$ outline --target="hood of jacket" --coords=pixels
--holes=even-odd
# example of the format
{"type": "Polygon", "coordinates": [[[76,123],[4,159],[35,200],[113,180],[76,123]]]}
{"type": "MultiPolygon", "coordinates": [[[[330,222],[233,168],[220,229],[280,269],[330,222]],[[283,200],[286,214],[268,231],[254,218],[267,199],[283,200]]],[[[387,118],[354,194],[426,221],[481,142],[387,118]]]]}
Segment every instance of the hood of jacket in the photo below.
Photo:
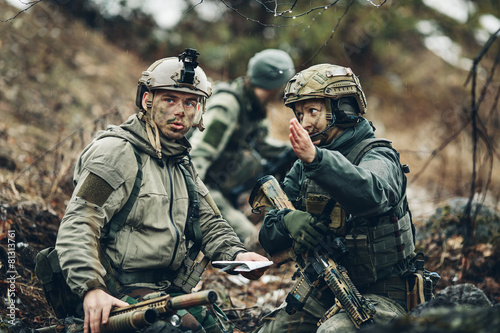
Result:
{"type": "MultiPolygon", "coordinates": [[[[96,140],[106,137],[118,137],[126,140],[133,144],[138,150],[151,156],[152,158],[157,159],[156,153],[153,147],[150,143],[147,137],[146,126],[145,122],[140,120],[136,113],[128,118],[125,122],[120,125],[109,125],[106,130],[98,132],[95,139],[96,140]]],[[[183,138],[174,142],[167,140],[160,132],[160,138],[162,149],[162,153],[164,158],[170,157],[175,159],[177,158],[181,159],[189,154],[191,146],[187,139],[183,138]]]]}
{"type": "Polygon", "coordinates": [[[328,144],[320,147],[329,150],[337,151],[345,156],[360,142],[366,139],[375,137],[374,129],[368,120],[361,118],[359,123],[355,126],[347,128],[337,137],[328,144]]]}

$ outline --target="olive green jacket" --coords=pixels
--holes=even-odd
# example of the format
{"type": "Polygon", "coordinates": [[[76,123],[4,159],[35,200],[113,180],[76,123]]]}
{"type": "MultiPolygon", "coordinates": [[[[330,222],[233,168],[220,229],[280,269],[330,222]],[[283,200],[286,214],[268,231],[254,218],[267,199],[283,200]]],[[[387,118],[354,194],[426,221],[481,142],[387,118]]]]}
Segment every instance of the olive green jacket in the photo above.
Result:
{"type": "MultiPolygon", "coordinates": [[[[99,133],[95,140],[83,151],[76,164],[74,175],[75,189],[60,226],[56,244],[62,269],[72,290],[82,297],[87,290],[97,288],[105,289],[105,270],[99,259],[99,241],[105,225],[125,204],[131,193],[137,172],[137,163],[131,143],[139,151],[143,166],[143,179],[138,197],[122,229],[117,233],[116,238],[106,248],[106,252],[114,266],[129,272],[157,269],[175,270],[179,269],[187,252],[187,245],[185,231],[189,201],[187,185],[182,171],[177,163],[189,154],[190,146],[186,139],[170,142],[162,138],[163,166],[158,163],[155,153],[147,138],[144,122],[133,115],[126,122],[119,126],[110,126],[106,131],[99,133]],[[75,195],[89,173],[93,173],[107,182],[114,190],[102,206],[97,206],[75,195]]],[[[200,203],[200,224],[203,235],[202,250],[205,255],[214,260],[231,260],[237,252],[246,250],[232,229],[222,217],[216,214],[207,201],[208,190],[200,179],[196,177],[196,182],[200,203]]]]}

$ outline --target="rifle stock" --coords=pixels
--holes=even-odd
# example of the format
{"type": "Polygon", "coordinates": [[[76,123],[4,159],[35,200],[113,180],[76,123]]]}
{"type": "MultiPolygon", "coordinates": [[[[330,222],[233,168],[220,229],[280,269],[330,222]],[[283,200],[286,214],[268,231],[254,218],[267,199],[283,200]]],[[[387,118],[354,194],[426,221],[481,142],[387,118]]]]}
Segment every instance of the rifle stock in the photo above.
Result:
{"type": "MultiPolygon", "coordinates": [[[[297,256],[291,247],[273,255],[272,259],[278,266],[288,261],[292,260],[296,262],[302,276],[287,297],[287,313],[294,313],[297,309],[301,310],[315,285],[315,281],[322,278],[331,289],[336,299],[335,303],[318,322],[318,326],[344,307],[351,320],[358,329],[366,324],[373,322],[373,317],[376,311],[370,301],[361,295],[349,277],[346,269],[328,256],[312,250],[301,256],[297,256]],[[305,282],[309,286],[304,286],[305,282]]],[[[258,180],[250,195],[249,202],[255,213],[260,213],[262,208],[269,208],[280,209],[287,208],[295,211],[295,209],[275,178],[271,175],[266,175],[258,180]]]]}
{"type": "Polygon", "coordinates": [[[177,296],[166,295],[150,299],[121,308],[116,308],[111,311],[108,323],[105,325],[101,325],[101,332],[105,333],[134,332],[153,324],[162,316],[173,314],[180,309],[185,309],[198,306],[213,304],[217,299],[217,294],[213,289],[200,292],[177,296]]]}

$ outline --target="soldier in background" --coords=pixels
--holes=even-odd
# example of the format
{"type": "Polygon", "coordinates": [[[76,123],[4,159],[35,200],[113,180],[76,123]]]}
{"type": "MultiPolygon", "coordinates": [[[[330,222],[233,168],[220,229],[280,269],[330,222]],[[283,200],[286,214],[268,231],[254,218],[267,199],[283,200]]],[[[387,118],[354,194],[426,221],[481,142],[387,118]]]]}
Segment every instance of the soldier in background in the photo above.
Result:
{"type": "Polygon", "coordinates": [[[241,211],[235,208],[234,204],[237,199],[231,191],[234,187],[250,179],[260,171],[265,161],[277,155],[289,146],[282,143],[272,142],[268,136],[268,126],[265,121],[267,105],[281,93],[284,85],[295,73],[294,64],[288,53],[277,49],[267,49],[255,54],[249,61],[247,68],[247,75],[236,79],[230,83],[221,82],[215,85],[213,95],[208,101],[206,114],[204,118],[205,132],[195,131],[189,140],[193,148],[191,153],[192,161],[200,176],[207,186],[223,216],[230,224],[243,242],[256,238],[257,228],[241,211]]]}

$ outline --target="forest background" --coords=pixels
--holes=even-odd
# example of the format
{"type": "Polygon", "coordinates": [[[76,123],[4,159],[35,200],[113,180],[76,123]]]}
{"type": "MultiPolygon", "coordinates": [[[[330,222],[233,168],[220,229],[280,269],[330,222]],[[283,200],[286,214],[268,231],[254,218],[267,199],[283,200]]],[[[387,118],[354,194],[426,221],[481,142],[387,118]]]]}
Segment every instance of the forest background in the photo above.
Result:
{"type": "MultiPolygon", "coordinates": [[[[97,131],[112,123],[118,124],[136,111],[134,103],[137,80],[150,63],[162,57],[179,55],[187,46],[197,49],[201,66],[213,80],[230,80],[245,74],[248,60],[254,53],[266,48],[279,48],[291,53],[297,72],[314,64],[327,62],[350,67],[359,76],[368,101],[367,118],[375,124],[377,136],[391,139],[403,162],[410,165],[408,195],[418,233],[419,249],[427,253],[429,266],[439,272],[442,278],[438,288],[466,281],[472,282],[484,290],[493,302],[500,301],[499,226],[500,173],[498,167],[500,156],[498,149],[500,120],[498,109],[500,83],[498,78],[500,10],[494,0],[473,1],[461,0],[372,1],[358,0],[262,1],[216,0],[163,1],[47,0],[26,2],[0,0],[0,237],[1,243],[0,294],[5,305],[9,300],[9,260],[14,260],[18,276],[16,280],[16,317],[31,327],[44,326],[51,315],[33,271],[33,256],[37,251],[54,244],[58,226],[73,187],[72,174],[75,159],[97,131]],[[8,245],[11,241],[16,245],[15,258],[9,256],[8,245]]],[[[261,281],[249,283],[217,272],[205,274],[204,287],[215,286],[225,293],[242,331],[249,330],[266,308],[279,304],[288,291],[292,269],[272,269],[261,281]]],[[[269,109],[273,137],[286,141],[291,112],[277,100],[269,109]]],[[[0,304],[0,312],[5,320],[6,308],[0,304]]]]}

